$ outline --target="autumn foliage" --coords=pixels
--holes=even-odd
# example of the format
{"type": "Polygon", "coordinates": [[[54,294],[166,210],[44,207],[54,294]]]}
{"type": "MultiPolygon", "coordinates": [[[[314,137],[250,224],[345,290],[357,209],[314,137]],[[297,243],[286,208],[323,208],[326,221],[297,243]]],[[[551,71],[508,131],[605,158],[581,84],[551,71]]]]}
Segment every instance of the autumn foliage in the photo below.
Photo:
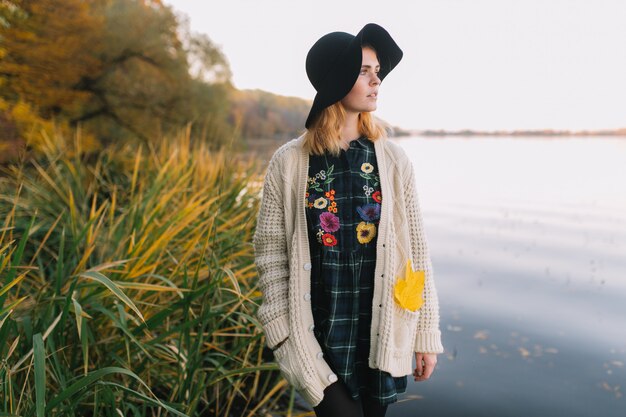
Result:
{"type": "Polygon", "coordinates": [[[211,142],[218,142],[233,132],[227,119],[229,114],[230,74],[225,58],[206,36],[190,33],[169,8],[156,1],[118,0],[15,0],[0,2],[0,107],[2,127],[17,137],[3,137],[1,141],[30,140],[30,145],[37,147],[36,137],[55,129],[65,130],[80,125],[95,138],[89,143],[96,147],[115,141],[137,138],[146,141],[166,134],[190,123],[211,142]]]}
{"type": "Polygon", "coordinates": [[[308,103],[302,99],[278,96],[258,90],[239,91],[231,84],[231,73],[226,57],[207,35],[190,32],[187,19],[159,1],[135,0],[2,0],[0,7],[0,162],[9,158],[22,145],[39,152],[45,143],[44,136],[62,135],[70,139],[79,128],[86,151],[101,149],[115,142],[134,140],[149,142],[173,134],[190,124],[192,136],[217,147],[238,137],[282,137],[297,134],[308,111],[308,103]]]}

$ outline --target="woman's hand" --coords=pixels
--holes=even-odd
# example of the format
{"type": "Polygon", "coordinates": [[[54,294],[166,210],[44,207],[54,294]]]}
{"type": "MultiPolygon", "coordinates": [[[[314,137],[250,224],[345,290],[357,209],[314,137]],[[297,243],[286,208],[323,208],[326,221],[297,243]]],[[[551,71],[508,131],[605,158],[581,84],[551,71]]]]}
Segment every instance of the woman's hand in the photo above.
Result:
{"type": "Polygon", "coordinates": [[[416,352],[416,367],[413,373],[415,381],[423,381],[429,379],[435,368],[437,361],[437,353],[424,353],[416,352]]]}

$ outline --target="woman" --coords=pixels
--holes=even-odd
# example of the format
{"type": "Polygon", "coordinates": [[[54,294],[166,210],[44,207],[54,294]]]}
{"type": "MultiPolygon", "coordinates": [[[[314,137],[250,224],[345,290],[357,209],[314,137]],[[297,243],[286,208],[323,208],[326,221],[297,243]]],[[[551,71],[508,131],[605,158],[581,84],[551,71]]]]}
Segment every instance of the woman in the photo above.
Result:
{"type": "Polygon", "coordinates": [[[370,22],[356,36],[343,32],[332,32],[319,39],[311,48],[306,59],[307,74],[317,93],[305,124],[306,133],[280,147],[270,160],[263,187],[263,195],[254,238],[255,254],[263,300],[257,316],[283,375],[313,407],[317,416],[384,416],[388,405],[398,400],[396,395],[405,391],[414,353],[417,364],[413,372],[416,382],[428,379],[436,366],[437,354],[443,352],[439,327],[439,310],[429,251],[423,228],[412,166],[403,150],[385,137],[385,130],[373,117],[380,83],[402,58],[402,51],[384,28],[370,22]]]}

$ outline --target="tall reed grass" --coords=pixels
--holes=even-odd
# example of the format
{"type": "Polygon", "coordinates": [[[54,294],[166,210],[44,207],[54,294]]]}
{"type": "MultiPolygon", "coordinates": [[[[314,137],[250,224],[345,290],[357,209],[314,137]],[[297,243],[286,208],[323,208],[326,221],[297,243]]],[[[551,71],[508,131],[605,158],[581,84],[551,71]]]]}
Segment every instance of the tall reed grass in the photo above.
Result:
{"type": "Polygon", "coordinates": [[[259,299],[251,241],[258,204],[259,179],[254,161],[235,160],[227,150],[213,151],[201,143],[194,143],[187,130],[175,138],[146,147],[121,145],[93,156],[81,153],[79,133],[69,146],[61,138],[45,137],[47,156],[5,166],[0,181],[0,415],[25,416],[242,416],[266,415],[278,406],[291,416],[294,395],[278,372],[267,349],[255,314],[259,299]]]}

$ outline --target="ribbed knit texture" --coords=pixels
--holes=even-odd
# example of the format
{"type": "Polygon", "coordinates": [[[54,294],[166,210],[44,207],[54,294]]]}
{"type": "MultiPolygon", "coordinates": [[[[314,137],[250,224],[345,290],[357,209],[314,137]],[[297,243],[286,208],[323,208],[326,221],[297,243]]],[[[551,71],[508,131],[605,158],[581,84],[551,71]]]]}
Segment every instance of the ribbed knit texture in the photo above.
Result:
{"type": "MultiPolygon", "coordinates": [[[[303,147],[303,135],[280,147],[270,159],[263,188],[262,200],[253,241],[259,278],[259,286],[264,297],[256,315],[264,330],[268,347],[273,348],[280,342],[287,339],[274,353],[283,374],[312,406],[319,404],[323,397],[323,390],[334,381],[331,369],[320,354],[321,348],[314,335],[309,329],[313,322],[310,298],[310,276],[311,264],[304,206],[309,155],[303,147]]],[[[425,236],[415,183],[413,168],[403,149],[389,140],[377,140],[375,144],[383,198],[376,250],[376,260],[369,367],[389,372],[393,376],[411,375],[414,352],[435,353],[443,352],[439,327],[439,309],[428,245],[425,236]],[[406,310],[393,301],[393,288],[407,261],[411,257],[414,270],[425,270],[424,303],[416,313],[406,310]]]]}

